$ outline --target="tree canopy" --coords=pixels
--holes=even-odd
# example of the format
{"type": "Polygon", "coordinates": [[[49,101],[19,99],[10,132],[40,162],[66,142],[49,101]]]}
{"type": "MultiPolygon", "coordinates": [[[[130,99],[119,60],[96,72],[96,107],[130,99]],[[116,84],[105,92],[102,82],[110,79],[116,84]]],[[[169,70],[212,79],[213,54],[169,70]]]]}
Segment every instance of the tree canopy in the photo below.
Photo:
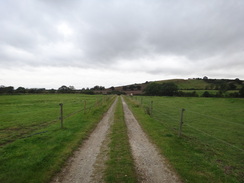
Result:
{"type": "Polygon", "coordinates": [[[159,84],[161,83],[152,82],[154,83],[150,83],[145,89],[145,91],[144,89],[146,95],[157,96],[172,96],[177,94],[178,90],[178,86],[174,83],[168,82],[170,83],[165,83],[159,84]]]}

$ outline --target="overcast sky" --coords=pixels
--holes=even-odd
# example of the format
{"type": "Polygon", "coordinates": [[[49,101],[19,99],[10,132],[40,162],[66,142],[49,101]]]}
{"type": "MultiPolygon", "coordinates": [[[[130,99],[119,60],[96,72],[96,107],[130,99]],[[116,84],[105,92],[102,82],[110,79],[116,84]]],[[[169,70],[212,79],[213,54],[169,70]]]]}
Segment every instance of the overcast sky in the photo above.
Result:
{"type": "Polygon", "coordinates": [[[58,88],[63,85],[72,86],[76,88],[91,87],[98,85],[109,87],[165,79],[201,77],[206,76],[214,78],[244,79],[244,0],[107,0],[0,0],[0,85],[31,88],[58,88]]]}

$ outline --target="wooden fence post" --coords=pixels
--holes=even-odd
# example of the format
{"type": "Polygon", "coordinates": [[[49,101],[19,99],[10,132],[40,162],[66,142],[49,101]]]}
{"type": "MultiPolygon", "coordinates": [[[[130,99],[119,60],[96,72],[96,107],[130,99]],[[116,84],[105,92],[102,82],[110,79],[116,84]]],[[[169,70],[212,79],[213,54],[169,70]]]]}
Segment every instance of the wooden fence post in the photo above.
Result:
{"type": "Polygon", "coordinates": [[[153,110],[153,101],[151,101],[150,110],[150,116],[152,116],[153,110]]]}
{"type": "Polygon", "coordinates": [[[58,104],[60,105],[60,116],[61,128],[63,128],[63,103],[58,104]]]}
{"type": "Polygon", "coordinates": [[[86,100],[84,100],[84,115],[86,112],[86,100]]]}
{"type": "Polygon", "coordinates": [[[185,110],[184,108],[181,109],[180,122],[178,135],[180,138],[181,135],[183,122],[183,114],[185,110]]]}

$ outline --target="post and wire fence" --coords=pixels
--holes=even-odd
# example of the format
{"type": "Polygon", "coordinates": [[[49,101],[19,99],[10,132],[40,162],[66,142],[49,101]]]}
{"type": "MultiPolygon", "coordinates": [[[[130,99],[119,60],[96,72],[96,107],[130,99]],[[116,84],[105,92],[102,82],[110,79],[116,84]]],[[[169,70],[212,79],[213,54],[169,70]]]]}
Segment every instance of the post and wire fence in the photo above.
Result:
{"type": "Polygon", "coordinates": [[[6,136],[4,130],[1,130],[2,136],[1,140],[0,141],[0,146],[14,142],[15,140],[30,137],[37,134],[49,132],[45,129],[52,125],[54,125],[60,122],[60,128],[62,129],[67,128],[65,125],[67,119],[77,114],[81,114],[81,118],[82,116],[86,117],[87,113],[88,115],[90,111],[93,111],[101,107],[107,103],[109,103],[113,100],[113,96],[98,96],[100,97],[93,98],[89,98],[81,100],[77,99],[78,100],[69,101],[65,101],[60,103],[54,104],[56,103],[49,104],[45,106],[44,108],[45,104],[40,104],[42,105],[41,110],[43,110],[47,111],[45,116],[29,116],[30,119],[37,120],[25,125],[25,123],[21,129],[20,127],[18,131],[17,132],[16,130],[14,135],[10,134],[8,129],[6,129],[6,136]],[[37,117],[39,118],[41,119],[37,119],[37,117]]]}
{"type": "Polygon", "coordinates": [[[100,99],[97,97],[94,104],[91,104],[89,107],[87,104],[87,100],[84,100],[84,105],[80,105],[83,106],[81,109],[75,111],[68,114],[64,117],[63,106],[65,104],[61,103],[59,104],[60,106],[60,115],[59,119],[60,119],[61,128],[64,128],[64,119],[66,119],[78,113],[84,112],[83,113],[84,115],[93,108],[97,107],[101,105],[105,102],[106,102],[111,99],[108,97],[104,98],[100,98],[100,99]]]}
{"type": "Polygon", "coordinates": [[[131,99],[139,105],[144,108],[145,113],[146,113],[159,122],[167,129],[173,133],[177,136],[186,139],[194,139],[199,142],[212,148],[220,149],[230,151],[237,151],[244,154],[243,139],[244,124],[236,122],[227,121],[218,117],[213,116],[210,114],[206,114],[198,111],[194,111],[191,109],[177,107],[175,106],[165,105],[160,101],[154,97],[132,96],[131,99]]]}

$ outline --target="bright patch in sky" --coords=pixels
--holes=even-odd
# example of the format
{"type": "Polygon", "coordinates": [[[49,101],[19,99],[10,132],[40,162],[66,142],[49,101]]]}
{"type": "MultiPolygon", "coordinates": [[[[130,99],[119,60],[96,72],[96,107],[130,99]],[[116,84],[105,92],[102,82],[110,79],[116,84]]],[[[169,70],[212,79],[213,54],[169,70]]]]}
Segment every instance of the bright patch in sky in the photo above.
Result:
{"type": "Polygon", "coordinates": [[[57,27],[58,31],[58,32],[66,37],[71,36],[72,36],[74,32],[73,31],[71,27],[65,22],[60,23],[57,27]]]}

